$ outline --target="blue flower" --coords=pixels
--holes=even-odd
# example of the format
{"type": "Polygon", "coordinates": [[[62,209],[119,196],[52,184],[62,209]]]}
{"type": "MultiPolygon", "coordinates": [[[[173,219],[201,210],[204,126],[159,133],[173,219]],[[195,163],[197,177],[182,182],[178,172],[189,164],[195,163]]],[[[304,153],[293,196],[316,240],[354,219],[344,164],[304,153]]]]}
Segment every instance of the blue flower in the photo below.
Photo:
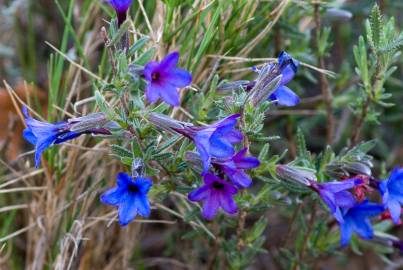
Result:
{"type": "Polygon", "coordinates": [[[340,225],[340,232],[341,236],[340,241],[341,245],[343,246],[347,245],[350,241],[353,231],[357,234],[362,238],[368,240],[373,238],[373,229],[369,217],[375,216],[380,214],[384,211],[384,207],[381,205],[364,201],[364,202],[357,204],[353,207],[348,209],[343,209],[343,216],[344,222],[339,223],[340,225]]]}
{"type": "Polygon", "coordinates": [[[108,0],[109,4],[114,8],[117,15],[118,20],[118,24],[119,26],[125,21],[127,16],[127,12],[130,7],[132,3],[132,0],[108,0]]]}
{"type": "Polygon", "coordinates": [[[172,128],[177,132],[193,140],[195,144],[203,164],[203,173],[207,173],[212,158],[224,159],[233,156],[235,152],[233,145],[242,141],[243,137],[242,133],[234,128],[240,115],[238,114],[234,114],[223,119],[211,125],[201,127],[187,126],[181,129],[172,128]]]}
{"type": "Polygon", "coordinates": [[[280,82],[280,86],[269,96],[269,100],[274,101],[277,105],[286,106],[293,106],[297,105],[300,101],[299,97],[289,88],[285,85],[289,83],[294,77],[298,69],[299,63],[298,61],[294,59],[288,54],[283,50],[278,57],[278,66],[279,70],[282,75],[281,81],[280,82]]]}
{"type": "Polygon", "coordinates": [[[392,219],[396,224],[399,223],[400,216],[401,212],[401,204],[403,204],[403,168],[395,168],[391,173],[388,179],[381,181],[378,186],[379,190],[382,195],[383,204],[389,211],[391,215],[392,219]]]}
{"type": "Polygon", "coordinates": [[[35,146],[35,166],[39,167],[42,152],[54,144],[60,144],[64,142],[75,138],[83,134],[100,134],[109,135],[112,133],[107,129],[102,126],[110,123],[103,114],[103,119],[95,119],[90,115],[95,115],[99,117],[99,113],[89,115],[84,117],[73,119],[68,122],[58,122],[53,124],[36,120],[29,116],[27,108],[24,105],[23,111],[27,128],[23,132],[23,137],[29,142],[35,146]],[[87,124],[85,128],[80,127],[83,124],[87,124]]]}
{"type": "Polygon", "coordinates": [[[207,172],[204,176],[204,183],[206,184],[188,194],[189,200],[194,201],[204,201],[203,207],[202,214],[206,219],[211,220],[215,217],[220,207],[227,213],[232,215],[236,213],[238,209],[233,197],[237,193],[237,189],[233,186],[225,181],[214,175],[207,172]]]}
{"type": "Polygon", "coordinates": [[[314,181],[310,181],[310,186],[313,190],[317,192],[323,201],[329,208],[331,212],[338,222],[342,223],[344,221],[341,208],[345,208],[345,209],[353,207],[356,203],[354,196],[349,192],[347,190],[352,188],[362,183],[362,180],[358,179],[349,179],[344,181],[338,181],[323,183],[317,183],[314,181]]]}
{"type": "Polygon", "coordinates": [[[119,173],[116,180],[117,186],[108,190],[100,196],[101,202],[109,205],[116,206],[118,209],[119,222],[121,226],[125,226],[131,222],[136,216],[138,214],[143,217],[148,217],[150,214],[150,204],[147,197],[147,193],[152,185],[152,180],[145,178],[136,178],[134,179],[125,173],[119,173]]]}
{"type": "Polygon", "coordinates": [[[148,83],[146,90],[146,96],[149,102],[152,103],[156,102],[160,97],[167,103],[173,106],[178,106],[180,103],[177,89],[187,86],[192,82],[192,76],[188,71],[176,67],[179,60],[179,52],[173,52],[165,57],[160,63],[154,61],[147,63],[144,69],[144,75],[148,83]]]}
{"type": "Polygon", "coordinates": [[[228,177],[232,181],[234,185],[240,188],[245,188],[251,186],[252,180],[249,175],[244,172],[244,170],[255,168],[259,166],[261,162],[257,158],[253,157],[245,157],[248,148],[244,148],[236,154],[229,159],[219,160],[215,159],[212,161],[212,165],[222,170],[228,177]]]}

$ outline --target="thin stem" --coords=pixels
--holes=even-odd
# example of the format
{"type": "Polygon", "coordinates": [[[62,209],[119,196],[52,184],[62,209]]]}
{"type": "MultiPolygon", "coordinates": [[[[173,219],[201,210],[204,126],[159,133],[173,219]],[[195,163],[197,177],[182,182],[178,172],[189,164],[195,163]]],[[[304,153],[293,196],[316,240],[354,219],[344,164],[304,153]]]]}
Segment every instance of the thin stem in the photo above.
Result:
{"type": "MultiPolygon", "coordinates": [[[[331,91],[329,87],[329,83],[326,77],[323,73],[319,73],[319,79],[321,91],[324,98],[326,108],[327,120],[327,138],[326,140],[328,145],[332,145],[333,143],[334,124],[333,105],[333,99],[331,91]]],[[[314,10],[315,32],[315,38],[317,47],[319,47],[319,39],[321,28],[321,24],[319,8],[319,3],[313,3],[314,10]]],[[[325,63],[323,55],[318,55],[318,65],[320,69],[325,69],[325,63]]]]}

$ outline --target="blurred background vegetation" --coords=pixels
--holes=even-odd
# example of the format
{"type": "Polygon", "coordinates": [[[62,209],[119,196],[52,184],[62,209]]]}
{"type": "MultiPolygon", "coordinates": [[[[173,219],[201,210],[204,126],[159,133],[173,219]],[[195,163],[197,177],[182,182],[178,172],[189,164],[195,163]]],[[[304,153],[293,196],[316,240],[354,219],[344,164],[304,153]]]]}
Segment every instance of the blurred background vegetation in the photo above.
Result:
{"type": "MultiPolygon", "coordinates": [[[[0,269],[128,269],[194,269],[215,268],[211,256],[223,257],[220,250],[208,249],[203,241],[191,241],[181,236],[192,229],[186,223],[185,217],[174,215],[168,211],[154,211],[151,222],[143,225],[139,222],[122,231],[116,224],[109,224],[110,214],[99,202],[100,187],[113,182],[116,172],[122,170],[121,165],[108,154],[107,142],[91,138],[78,138],[76,142],[48,151],[52,165],[37,169],[32,169],[32,152],[21,138],[22,123],[9,95],[12,90],[18,97],[32,105],[41,116],[50,120],[59,120],[69,116],[91,111],[93,104],[88,101],[98,86],[87,70],[102,78],[111,72],[101,32],[101,26],[107,26],[114,13],[108,5],[97,0],[0,0],[0,76],[10,87],[1,89],[0,155],[0,269]]],[[[376,1],[385,17],[394,17],[398,29],[402,29],[403,2],[394,0],[324,1],[317,2],[290,0],[267,1],[251,0],[182,0],[135,0],[130,12],[131,38],[137,40],[146,35],[150,37],[149,49],[154,50],[159,58],[174,50],[180,50],[182,65],[193,72],[194,83],[202,89],[212,72],[227,80],[254,78],[250,67],[261,65],[284,49],[301,62],[318,67],[319,56],[315,40],[314,5],[320,5],[320,17],[322,28],[329,27],[329,47],[324,57],[326,70],[334,71],[336,77],[327,76],[334,98],[335,134],[333,146],[336,152],[348,144],[355,129],[353,108],[358,97],[359,79],[356,73],[353,46],[357,44],[359,35],[365,35],[364,22],[376,1]],[[336,13],[333,8],[341,9],[350,13],[336,13]]],[[[296,132],[299,127],[305,135],[308,148],[314,153],[322,150],[326,144],[326,108],[319,84],[320,73],[303,65],[289,86],[303,99],[297,107],[270,111],[266,120],[265,133],[269,136],[281,136],[271,143],[271,154],[280,154],[289,149],[283,162],[291,160],[296,156],[296,132]]],[[[385,176],[385,170],[403,163],[403,109],[400,105],[403,101],[403,58],[399,57],[396,70],[386,83],[384,88],[393,95],[389,101],[397,105],[387,108],[378,107],[379,120],[368,118],[362,133],[362,139],[377,139],[377,145],[372,151],[376,172],[385,176]]],[[[263,247],[267,251],[259,254],[249,269],[283,269],[278,256],[288,257],[276,248],[282,243],[291,214],[271,207],[265,214],[269,221],[263,247]]],[[[343,265],[349,269],[386,269],[385,263],[376,256],[361,257],[347,250],[346,257],[324,254],[308,254],[307,264],[320,269],[342,269],[343,265]]],[[[255,218],[247,221],[247,226],[252,226],[255,218]]],[[[299,232],[288,232],[297,237],[299,232]]]]}

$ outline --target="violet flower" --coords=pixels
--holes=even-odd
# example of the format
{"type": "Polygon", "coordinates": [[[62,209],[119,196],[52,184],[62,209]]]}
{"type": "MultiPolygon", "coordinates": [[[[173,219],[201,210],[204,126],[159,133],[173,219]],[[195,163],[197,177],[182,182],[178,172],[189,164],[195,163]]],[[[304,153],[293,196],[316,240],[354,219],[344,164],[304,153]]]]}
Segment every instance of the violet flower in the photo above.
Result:
{"type": "Polygon", "coordinates": [[[206,126],[185,126],[181,129],[172,128],[177,132],[193,140],[195,144],[203,164],[203,173],[207,172],[212,158],[224,159],[233,156],[235,152],[233,144],[236,144],[242,141],[243,137],[242,133],[234,128],[240,115],[238,114],[234,114],[223,119],[213,124],[206,126]]]}
{"type": "Polygon", "coordinates": [[[258,74],[257,80],[250,81],[240,80],[242,81],[227,82],[220,85],[217,89],[219,91],[224,92],[236,90],[241,87],[247,91],[254,91],[254,96],[253,98],[255,106],[262,101],[268,99],[277,105],[284,106],[296,106],[300,101],[299,97],[291,89],[286,86],[295,76],[300,63],[283,50],[279,55],[277,63],[269,63],[260,69],[254,68],[254,69],[258,74]],[[274,79],[280,75],[282,75],[278,87],[273,91],[271,84],[272,84],[274,79]]]}
{"type": "Polygon", "coordinates": [[[117,15],[118,25],[119,26],[126,20],[127,16],[127,12],[130,7],[132,3],[132,0],[108,0],[108,2],[114,9],[117,15]]]}
{"type": "Polygon", "coordinates": [[[379,190],[382,195],[383,204],[385,208],[389,209],[390,214],[394,223],[399,223],[401,212],[401,204],[403,204],[403,168],[395,168],[391,173],[388,179],[379,182],[378,186],[379,190]]]}
{"type": "Polygon", "coordinates": [[[235,186],[239,188],[246,188],[250,186],[252,182],[252,180],[249,175],[244,172],[244,170],[255,168],[259,166],[261,162],[257,158],[253,157],[245,157],[248,148],[244,148],[236,154],[229,159],[221,160],[216,159],[212,160],[212,165],[220,169],[225,173],[235,186]]]}
{"type": "Polygon", "coordinates": [[[294,59],[288,54],[283,50],[278,57],[278,62],[279,70],[282,76],[279,87],[269,96],[269,100],[274,101],[277,105],[284,106],[293,106],[297,105],[300,101],[299,97],[289,88],[285,85],[289,83],[294,77],[298,69],[299,63],[298,61],[294,59]]]}
{"type": "Polygon", "coordinates": [[[125,226],[131,222],[138,214],[143,217],[148,217],[150,214],[150,204],[147,197],[147,193],[152,185],[152,181],[150,179],[138,177],[134,179],[125,173],[119,173],[116,180],[117,186],[108,190],[102,194],[100,198],[102,203],[118,207],[119,222],[121,226],[125,226]]]}
{"type": "Polygon", "coordinates": [[[341,233],[340,242],[342,246],[347,245],[350,241],[353,231],[357,234],[362,238],[367,240],[372,239],[374,234],[372,226],[369,217],[375,216],[381,214],[384,210],[383,206],[375,203],[371,203],[365,200],[364,202],[357,204],[353,207],[348,209],[343,209],[343,218],[344,222],[340,223],[340,235],[341,233]]]}
{"type": "Polygon", "coordinates": [[[164,100],[167,103],[173,106],[178,106],[180,103],[177,89],[190,85],[192,78],[191,74],[187,71],[176,67],[179,60],[179,52],[173,52],[168,55],[160,62],[151,61],[144,66],[144,75],[148,83],[146,90],[146,95],[147,99],[150,103],[154,103],[160,98],[164,100]]]}
{"type": "Polygon", "coordinates": [[[220,207],[227,213],[231,215],[235,214],[238,209],[233,197],[237,193],[237,189],[233,186],[227,182],[210,173],[204,174],[204,181],[205,185],[189,193],[188,196],[189,200],[194,201],[203,201],[203,207],[202,214],[206,219],[211,220],[215,217],[220,207]]]}
{"type": "Polygon", "coordinates": [[[310,181],[310,188],[317,192],[323,201],[329,208],[331,212],[338,222],[342,223],[344,222],[341,208],[347,209],[353,207],[356,203],[354,196],[347,190],[353,188],[358,185],[362,183],[362,179],[349,179],[344,181],[338,181],[323,183],[318,183],[314,181],[310,181]]]}
{"type": "Polygon", "coordinates": [[[35,166],[39,168],[40,162],[40,158],[43,151],[54,144],[60,144],[64,142],[75,138],[83,134],[95,134],[110,135],[112,134],[106,127],[110,122],[103,113],[97,113],[82,117],[68,120],[68,122],[58,122],[53,124],[46,122],[39,121],[29,116],[27,108],[24,105],[23,110],[27,127],[23,132],[23,135],[26,140],[35,146],[35,166]]]}

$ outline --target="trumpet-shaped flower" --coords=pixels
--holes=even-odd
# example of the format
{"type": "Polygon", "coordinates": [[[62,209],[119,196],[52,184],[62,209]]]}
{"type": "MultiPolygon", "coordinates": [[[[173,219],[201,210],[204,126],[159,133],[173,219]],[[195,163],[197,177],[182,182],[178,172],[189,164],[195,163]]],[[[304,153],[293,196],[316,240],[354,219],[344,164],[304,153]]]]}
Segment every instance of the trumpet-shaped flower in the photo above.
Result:
{"type": "Polygon", "coordinates": [[[119,173],[116,180],[117,186],[108,190],[102,194],[100,199],[103,203],[118,207],[118,212],[119,222],[121,226],[125,226],[131,222],[138,214],[143,217],[148,217],[150,214],[150,204],[147,197],[147,194],[153,182],[149,179],[139,177],[134,179],[125,173],[119,173]]]}
{"type": "Polygon", "coordinates": [[[347,245],[350,241],[353,232],[357,233],[361,238],[369,240],[373,238],[373,229],[369,218],[380,214],[384,211],[384,207],[381,205],[364,201],[364,202],[357,204],[353,207],[348,209],[343,209],[343,218],[344,222],[340,223],[340,232],[341,236],[340,241],[341,245],[343,246],[347,245]]]}
{"type": "Polygon", "coordinates": [[[278,57],[278,67],[280,72],[282,76],[279,87],[269,96],[269,100],[274,101],[277,105],[284,106],[294,106],[298,104],[300,100],[298,96],[291,89],[286,86],[294,77],[298,69],[299,62],[293,58],[287,53],[283,50],[278,57]]]}
{"type": "Polygon", "coordinates": [[[403,204],[403,168],[395,168],[391,173],[388,179],[381,181],[378,186],[379,190],[382,195],[383,204],[389,211],[393,221],[397,224],[399,221],[401,213],[401,204],[403,204]]]}
{"type": "Polygon", "coordinates": [[[241,142],[243,138],[242,133],[234,128],[240,115],[238,114],[234,114],[223,119],[211,125],[202,127],[186,126],[181,129],[173,129],[176,131],[193,140],[195,144],[203,164],[203,173],[207,172],[212,158],[224,159],[233,156],[235,152],[233,144],[241,142]]]}
{"type": "Polygon", "coordinates": [[[236,213],[238,209],[233,197],[237,193],[237,189],[233,186],[227,182],[212,174],[208,173],[204,175],[204,182],[205,184],[201,187],[189,193],[188,196],[189,200],[194,201],[203,201],[203,207],[202,214],[206,219],[211,220],[215,217],[220,207],[227,213],[232,215],[236,213]]]}
{"type": "Polygon", "coordinates": [[[353,188],[363,182],[359,179],[347,179],[349,180],[323,183],[317,183],[313,181],[310,182],[310,186],[313,190],[317,192],[323,201],[329,208],[331,212],[336,219],[340,223],[344,222],[343,217],[342,210],[343,208],[347,209],[353,207],[356,203],[354,196],[347,190],[353,188]]]}
{"type": "Polygon", "coordinates": [[[144,75],[148,83],[145,94],[150,103],[154,103],[160,98],[170,105],[176,106],[180,105],[179,96],[177,89],[187,86],[191,83],[192,77],[190,73],[184,69],[176,68],[179,60],[179,52],[173,52],[168,55],[159,63],[154,61],[147,63],[144,69],[144,75]]]}
{"type": "Polygon", "coordinates": [[[26,140],[35,146],[35,166],[39,168],[40,162],[40,158],[43,151],[54,144],[60,144],[64,142],[75,138],[83,134],[99,134],[110,135],[111,133],[108,129],[103,126],[110,122],[104,116],[99,117],[101,115],[96,114],[100,119],[94,121],[91,115],[80,118],[73,119],[73,121],[65,122],[58,122],[53,124],[46,122],[39,121],[29,116],[27,108],[23,106],[23,111],[27,128],[23,131],[23,135],[26,140]],[[87,122],[86,128],[81,127],[87,122]]]}
{"type": "Polygon", "coordinates": [[[251,186],[252,180],[249,175],[244,172],[244,170],[255,168],[259,166],[261,162],[257,158],[253,157],[245,157],[248,148],[244,148],[236,154],[229,159],[221,160],[216,160],[216,159],[212,161],[212,165],[216,167],[221,169],[228,177],[232,181],[234,185],[240,188],[245,188],[251,186]]]}

